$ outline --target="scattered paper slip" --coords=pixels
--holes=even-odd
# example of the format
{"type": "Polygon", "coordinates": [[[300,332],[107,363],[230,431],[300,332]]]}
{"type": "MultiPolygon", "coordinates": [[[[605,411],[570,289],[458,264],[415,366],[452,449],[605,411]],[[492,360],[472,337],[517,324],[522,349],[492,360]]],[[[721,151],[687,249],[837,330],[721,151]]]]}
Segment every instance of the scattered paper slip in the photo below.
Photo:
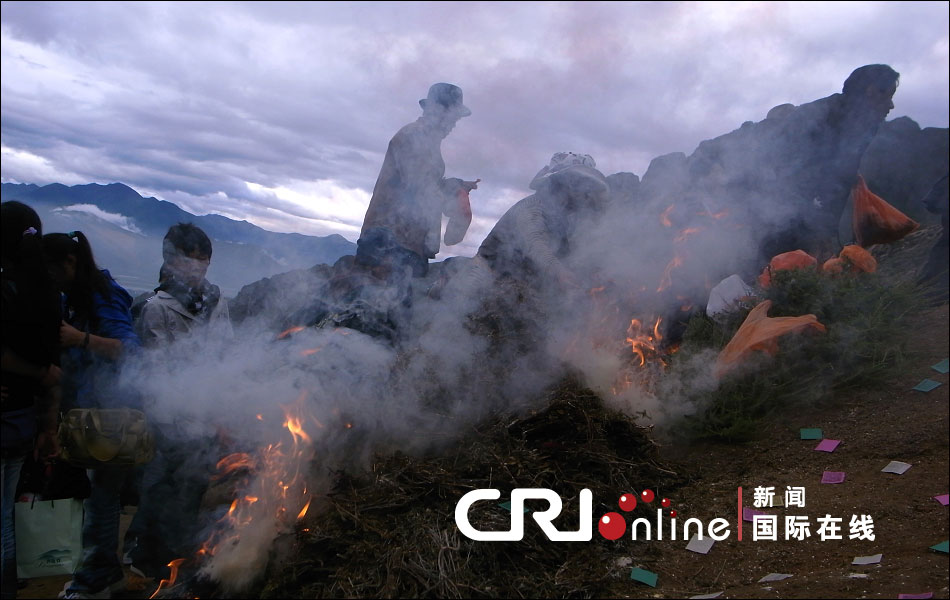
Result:
{"type": "Polygon", "coordinates": [[[932,369],[940,373],[945,374],[950,370],[950,359],[946,358],[936,364],[931,366],[931,370],[932,369]]]}
{"type": "Polygon", "coordinates": [[[892,461],[880,472],[892,473],[900,475],[904,473],[911,468],[912,465],[910,464],[899,461],[892,461]]]}
{"type": "Polygon", "coordinates": [[[686,547],[687,550],[702,554],[707,554],[714,544],[714,540],[708,536],[704,536],[702,540],[699,539],[698,535],[694,534],[686,547]]]}
{"type": "Polygon", "coordinates": [[[881,562],[883,555],[881,554],[875,554],[877,555],[863,556],[855,557],[851,564],[854,565],[860,565],[877,564],[881,562]]]}
{"type": "Polygon", "coordinates": [[[759,515],[765,516],[771,514],[769,513],[753,509],[746,507],[742,507],[742,515],[743,521],[753,522],[754,516],[759,515]]]}
{"type": "Polygon", "coordinates": [[[912,388],[912,390],[924,392],[929,392],[938,387],[943,383],[928,379],[925,379],[916,386],[912,388]]]}
{"type": "Polygon", "coordinates": [[[793,576],[792,574],[786,574],[772,573],[765,576],[758,581],[759,583],[776,581],[780,581],[789,578],[793,576]]]}
{"type": "Polygon", "coordinates": [[[823,439],[815,448],[814,450],[818,451],[829,452],[833,452],[838,446],[841,443],[840,440],[823,439]]]}
{"type": "Polygon", "coordinates": [[[950,540],[948,540],[935,545],[930,547],[930,549],[947,554],[950,549],[950,540]]]}
{"type": "Polygon", "coordinates": [[[801,428],[800,431],[800,439],[805,440],[819,440],[823,437],[821,428],[801,428]]]}
{"type": "Polygon", "coordinates": [[[844,482],[846,477],[846,472],[839,472],[825,471],[822,476],[821,483],[826,484],[839,484],[844,482]]]}
{"type": "Polygon", "coordinates": [[[693,600],[701,600],[706,599],[711,600],[717,598],[721,596],[723,592],[722,591],[714,593],[701,595],[691,596],[690,599],[693,600]]]}
{"type": "Polygon", "coordinates": [[[933,598],[933,592],[927,592],[926,593],[912,594],[898,594],[898,599],[906,599],[910,600],[914,599],[925,600],[933,598]]]}
{"type": "Polygon", "coordinates": [[[866,579],[870,576],[864,573],[850,573],[848,576],[849,578],[866,579]]]}
{"type": "Polygon", "coordinates": [[[932,497],[942,505],[947,506],[950,502],[950,494],[945,494],[932,497]]]}
{"type": "Polygon", "coordinates": [[[630,579],[643,583],[652,587],[656,587],[658,576],[657,574],[647,570],[639,568],[634,568],[631,572],[630,579]]]}

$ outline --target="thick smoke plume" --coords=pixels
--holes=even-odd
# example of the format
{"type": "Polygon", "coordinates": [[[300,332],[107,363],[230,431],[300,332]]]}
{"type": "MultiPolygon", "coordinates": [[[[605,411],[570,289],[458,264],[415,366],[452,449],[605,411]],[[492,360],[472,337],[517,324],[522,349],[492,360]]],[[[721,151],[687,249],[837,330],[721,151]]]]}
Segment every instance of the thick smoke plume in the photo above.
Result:
{"type": "MultiPolygon", "coordinates": [[[[154,421],[172,423],[193,438],[211,440],[222,435],[234,442],[232,450],[253,456],[253,479],[240,490],[248,500],[201,533],[208,539],[222,541],[204,562],[204,571],[228,591],[241,590],[260,575],[272,543],[311,502],[318,506],[336,470],[365,468],[374,453],[398,451],[413,453],[437,450],[497,411],[521,412],[538,408],[543,389],[567,375],[579,376],[610,405],[657,425],[695,410],[685,390],[714,389],[713,356],[695,356],[683,370],[684,377],[641,377],[633,367],[633,319],[642,324],[643,335],[658,347],[692,313],[703,310],[711,288],[730,274],[740,274],[748,283],[762,266],[763,246],[803,214],[799,198],[784,196],[780,183],[796,175],[777,171],[749,172],[765,165],[762,157],[785,152],[791,157],[808,153],[807,147],[789,149],[794,139],[768,133],[783,130],[777,116],[751,130],[747,125],[689,156],[674,154],[655,159],[633,194],[614,198],[605,215],[578,228],[563,264],[579,277],[569,289],[552,280],[502,281],[479,257],[455,259],[450,280],[433,295],[430,280],[415,281],[411,319],[401,323],[396,344],[352,330],[306,327],[280,337],[271,320],[248,318],[233,339],[183,340],[129,365],[123,375],[141,388],[154,421]]],[[[301,308],[316,297],[272,300],[272,305],[301,308]]],[[[299,285],[286,288],[291,295],[315,288],[299,285]]]]}

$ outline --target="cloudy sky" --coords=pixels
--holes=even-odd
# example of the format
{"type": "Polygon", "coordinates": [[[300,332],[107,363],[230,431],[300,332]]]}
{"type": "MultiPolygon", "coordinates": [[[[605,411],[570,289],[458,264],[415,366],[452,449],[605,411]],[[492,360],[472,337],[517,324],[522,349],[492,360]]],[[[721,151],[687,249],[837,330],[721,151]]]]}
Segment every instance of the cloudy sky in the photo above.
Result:
{"type": "Polygon", "coordinates": [[[528,192],[528,181],[558,150],[592,154],[604,174],[627,170],[642,176],[653,157],[676,151],[690,154],[700,142],[762,118],[775,104],[808,102],[837,92],[854,67],[886,62],[902,74],[891,118],[907,115],[923,126],[948,127],[948,2],[590,2],[300,3],[2,2],[2,182],[76,184],[122,182],[142,193],[174,202],[195,214],[218,213],[272,230],[319,235],[338,233],[355,242],[390,136],[421,114],[418,103],[432,82],[445,81],[460,85],[473,115],[461,121],[442,146],[449,176],[483,180],[471,197],[476,219],[465,242],[442,254],[471,255],[500,215],[528,192]]]}

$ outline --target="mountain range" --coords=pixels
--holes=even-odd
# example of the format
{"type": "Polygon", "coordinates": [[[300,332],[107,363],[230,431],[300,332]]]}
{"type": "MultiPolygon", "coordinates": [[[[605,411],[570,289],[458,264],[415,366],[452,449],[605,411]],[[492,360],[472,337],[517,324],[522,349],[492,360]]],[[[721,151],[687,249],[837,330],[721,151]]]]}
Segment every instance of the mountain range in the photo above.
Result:
{"type": "Polygon", "coordinates": [[[18,200],[34,208],[41,218],[45,233],[81,230],[89,238],[98,266],[108,269],[120,284],[134,294],[155,288],[162,259],[162,240],[169,227],[180,222],[190,222],[204,230],[213,241],[213,253],[207,279],[220,286],[225,296],[232,297],[245,285],[276,274],[320,264],[332,264],[341,256],[355,253],[355,244],[336,234],[324,237],[267,231],[246,221],[238,221],[216,214],[196,216],[171,203],[151,197],[144,197],[123,183],[66,186],[58,183],[45,185],[2,183],[2,201],[18,200]]]}

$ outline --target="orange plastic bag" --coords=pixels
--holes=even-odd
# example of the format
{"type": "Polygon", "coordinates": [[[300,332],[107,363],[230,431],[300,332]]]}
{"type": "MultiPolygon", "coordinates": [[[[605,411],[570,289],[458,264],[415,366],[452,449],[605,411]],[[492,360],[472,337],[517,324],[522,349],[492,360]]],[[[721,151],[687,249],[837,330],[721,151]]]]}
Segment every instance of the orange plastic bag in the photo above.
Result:
{"type": "Polygon", "coordinates": [[[828,274],[841,274],[847,264],[841,257],[834,257],[826,260],[822,267],[822,272],[828,274]]]}
{"type": "Polygon", "coordinates": [[[875,273],[877,266],[876,259],[865,249],[856,245],[847,245],[841,251],[838,257],[834,257],[826,261],[822,267],[822,272],[831,275],[840,274],[847,271],[854,273],[860,272],[869,273],[875,273]]]}
{"type": "Polygon", "coordinates": [[[771,282],[771,273],[775,271],[807,268],[817,265],[817,260],[801,249],[780,254],[772,258],[769,264],[762,272],[758,278],[758,283],[763,288],[769,287],[771,282]]]}
{"type": "Polygon", "coordinates": [[[869,190],[863,177],[859,175],[858,182],[852,191],[853,207],[852,227],[855,239],[860,246],[866,248],[875,244],[891,243],[899,240],[919,228],[919,224],[905,215],[869,190]]]}
{"type": "Polygon", "coordinates": [[[771,318],[766,316],[772,305],[772,300],[766,300],[757,305],[749,314],[732,339],[720,353],[716,361],[715,376],[720,377],[739,366],[755,352],[761,351],[773,356],[778,352],[778,339],[784,335],[812,330],[824,333],[826,329],[813,314],[794,317],[781,317],[771,318]]]}
{"type": "Polygon", "coordinates": [[[877,266],[876,259],[865,249],[857,245],[847,245],[839,252],[839,257],[848,263],[853,271],[869,273],[875,273],[877,266]]]}

